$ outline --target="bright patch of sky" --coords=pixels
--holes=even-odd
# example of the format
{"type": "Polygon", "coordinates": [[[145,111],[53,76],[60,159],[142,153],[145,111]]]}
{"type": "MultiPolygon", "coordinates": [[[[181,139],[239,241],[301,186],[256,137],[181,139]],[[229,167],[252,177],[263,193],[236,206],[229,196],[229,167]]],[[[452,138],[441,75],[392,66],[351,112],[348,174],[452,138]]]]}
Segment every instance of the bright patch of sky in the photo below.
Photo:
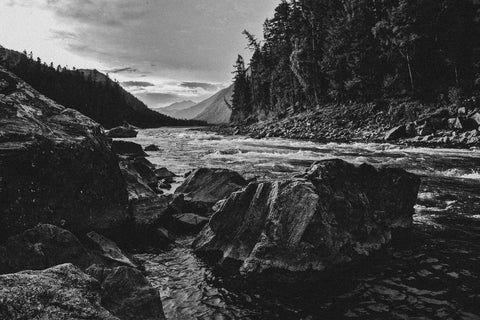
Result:
{"type": "Polygon", "coordinates": [[[245,28],[261,38],[263,21],[271,16],[279,0],[73,0],[0,0],[0,45],[10,49],[32,52],[46,62],[80,68],[95,68],[120,81],[124,87],[153,107],[163,106],[178,101],[190,99],[196,101],[202,100],[231,83],[233,65],[238,53],[248,57],[245,38],[241,33],[245,28]]]}

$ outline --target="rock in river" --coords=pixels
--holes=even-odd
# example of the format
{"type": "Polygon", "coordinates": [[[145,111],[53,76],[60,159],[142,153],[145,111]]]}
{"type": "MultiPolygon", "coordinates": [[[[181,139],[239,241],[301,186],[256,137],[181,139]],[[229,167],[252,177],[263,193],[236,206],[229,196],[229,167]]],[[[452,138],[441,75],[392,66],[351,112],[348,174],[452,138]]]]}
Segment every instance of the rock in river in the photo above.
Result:
{"type": "MultiPolygon", "coordinates": [[[[220,169],[200,168],[189,174],[183,184],[177,188],[176,193],[184,194],[186,202],[197,204],[199,208],[207,210],[220,200],[224,199],[232,193],[247,185],[247,181],[238,173],[227,169],[220,169]]],[[[203,212],[194,212],[197,213],[205,213],[203,212]]]]}
{"type": "Polygon", "coordinates": [[[128,267],[117,267],[112,269],[104,268],[97,266],[93,266],[86,271],[93,275],[101,284],[101,289],[102,305],[108,310],[118,317],[123,320],[156,320],[165,319],[160,296],[158,290],[154,289],[142,273],[135,269],[128,267]]]}
{"type": "Polygon", "coordinates": [[[122,126],[113,128],[106,132],[106,135],[111,138],[134,138],[138,135],[138,131],[133,127],[129,125],[124,125],[126,126],[122,126]]]}
{"type": "Polygon", "coordinates": [[[358,166],[339,160],[328,160],[315,163],[303,177],[289,180],[255,183],[251,183],[245,189],[232,193],[215,213],[196,239],[193,245],[196,252],[213,257],[221,263],[235,261],[240,264],[240,272],[244,274],[256,274],[271,270],[280,270],[297,272],[311,270],[320,271],[340,263],[349,262],[360,256],[367,256],[390,241],[393,231],[399,228],[409,228],[412,223],[413,207],[416,200],[420,181],[418,177],[400,169],[378,169],[366,164],[358,166]]]}
{"type": "Polygon", "coordinates": [[[0,82],[11,84],[6,88],[0,87],[0,200],[0,242],[4,241],[10,236],[41,223],[49,223],[61,225],[76,233],[94,230],[101,232],[116,229],[128,220],[126,187],[117,162],[117,157],[112,153],[109,140],[105,137],[101,126],[75,110],[68,109],[43,96],[17,77],[0,67],[0,82]]]}

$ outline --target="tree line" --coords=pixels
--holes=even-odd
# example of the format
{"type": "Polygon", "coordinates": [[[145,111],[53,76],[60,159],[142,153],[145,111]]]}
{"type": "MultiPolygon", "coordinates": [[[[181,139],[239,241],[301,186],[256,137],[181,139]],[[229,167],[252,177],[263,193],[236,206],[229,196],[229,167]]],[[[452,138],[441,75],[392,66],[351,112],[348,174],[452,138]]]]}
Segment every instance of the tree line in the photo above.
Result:
{"type": "Polygon", "coordinates": [[[238,57],[234,70],[233,120],[241,120],[249,117],[273,113],[281,117],[290,108],[300,105],[312,108],[327,102],[369,102],[378,100],[411,99],[430,102],[441,101],[475,94],[480,86],[479,31],[478,4],[471,0],[284,0],[276,7],[273,18],[264,22],[264,41],[258,41],[254,35],[244,32],[253,55],[247,68],[242,57],[238,57]]]}
{"type": "Polygon", "coordinates": [[[151,128],[163,126],[177,126],[202,125],[203,123],[198,121],[178,120],[148,109],[146,105],[122,88],[118,82],[94,70],[82,70],[60,66],[54,67],[53,63],[47,64],[39,58],[34,58],[32,53],[25,52],[21,53],[15,51],[3,49],[3,59],[0,59],[0,64],[27,82],[36,90],[60,104],[78,111],[108,128],[122,125],[126,122],[142,128],[151,128]]]}

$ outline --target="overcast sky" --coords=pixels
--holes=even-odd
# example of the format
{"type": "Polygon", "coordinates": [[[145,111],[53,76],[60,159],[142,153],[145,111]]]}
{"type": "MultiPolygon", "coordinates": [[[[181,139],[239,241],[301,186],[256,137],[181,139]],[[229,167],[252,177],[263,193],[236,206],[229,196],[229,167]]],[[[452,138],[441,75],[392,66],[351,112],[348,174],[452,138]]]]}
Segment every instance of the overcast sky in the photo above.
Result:
{"type": "Polygon", "coordinates": [[[261,38],[263,20],[272,16],[274,8],[280,0],[0,0],[0,45],[11,49],[33,51],[34,57],[39,56],[46,62],[80,68],[93,68],[109,73],[111,78],[117,78],[124,87],[138,96],[151,107],[161,106],[177,101],[189,99],[199,102],[231,82],[233,66],[238,52],[247,56],[246,41],[241,33],[245,28],[261,38]]]}

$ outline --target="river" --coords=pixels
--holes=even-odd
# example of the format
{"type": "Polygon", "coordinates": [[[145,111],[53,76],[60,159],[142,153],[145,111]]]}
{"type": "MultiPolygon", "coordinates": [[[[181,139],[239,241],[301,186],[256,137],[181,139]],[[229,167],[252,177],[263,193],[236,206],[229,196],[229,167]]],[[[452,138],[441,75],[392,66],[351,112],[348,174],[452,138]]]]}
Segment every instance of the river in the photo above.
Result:
{"type": "Polygon", "coordinates": [[[160,291],[167,319],[413,319],[480,319],[480,150],[435,149],[404,147],[387,144],[345,144],[331,143],[325,144],[276,138],[257,140],[241,136],[221,136],[213,133],[181,128],[162,128],[141,131],[134,141],[143,145],[156,144],[161,151],[149,153],[149,160],[159,166],[166,167],[180,176],[197,167],[221,167],[238,171],[247,178],[284,178],[305,170],[316,160],[339,158],[356,163],[369,163],[376,166],[400,167],[421,176],[422,181],[414,218],[414,232],[410,241],[392,246],[369,258],[365,265],[339,272],[335,277],[322,280],[314,285],[299,291],[261,287],[215,269],[196,257],[188,247],[192,239],[180,239],[176,247],[169,252],[137,254],[137,258],[144,260],[149,279],[160,291]]]}

